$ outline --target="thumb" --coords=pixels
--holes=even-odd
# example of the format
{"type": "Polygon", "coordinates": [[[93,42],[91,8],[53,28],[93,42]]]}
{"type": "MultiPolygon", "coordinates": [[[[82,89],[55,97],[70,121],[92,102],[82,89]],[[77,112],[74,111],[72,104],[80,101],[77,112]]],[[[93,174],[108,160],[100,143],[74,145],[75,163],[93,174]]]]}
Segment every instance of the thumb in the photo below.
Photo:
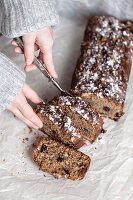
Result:
{"type": "Polygon", "coordinates": [[[35,35],[32,33],[28,34],[23,36],[24,49],[24,53],[26,65],[28,65],[32,64],[32,63],[34,59],[34,49],[35,39],[35,35]]]}

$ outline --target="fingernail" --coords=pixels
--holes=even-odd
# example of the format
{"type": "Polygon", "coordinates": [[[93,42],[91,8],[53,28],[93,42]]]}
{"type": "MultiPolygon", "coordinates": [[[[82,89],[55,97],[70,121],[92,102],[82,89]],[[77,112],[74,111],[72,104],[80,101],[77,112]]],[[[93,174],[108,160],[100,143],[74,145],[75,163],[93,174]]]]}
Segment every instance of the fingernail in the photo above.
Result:
{"type": "Polygon", "coordinates": [[[28,65],[32,64],[31,60],[30,59],[26,59],[26,64],[28,65]]]}
{"type": "Polygon", "coordinates": [[[13,41],[10,43],[14,46],[16,46],[15,42],[13,41]]]}
{"type": "Polygon", "coordinates": [[[19,53],[21,52],[17,49],[15,49],[16,54],[17,53],[19,53]]]}

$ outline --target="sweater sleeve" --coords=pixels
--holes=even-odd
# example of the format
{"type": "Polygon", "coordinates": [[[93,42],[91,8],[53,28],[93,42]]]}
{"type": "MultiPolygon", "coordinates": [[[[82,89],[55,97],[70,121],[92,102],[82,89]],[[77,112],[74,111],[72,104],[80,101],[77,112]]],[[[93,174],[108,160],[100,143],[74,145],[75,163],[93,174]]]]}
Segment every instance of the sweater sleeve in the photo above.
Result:
{"type": "Polygon", "coordinates": [[[15,98],[20,92],[24,84],[25,80],[25,75],[24,71],[21,70],[13,63],[4,55],[1,52],[0,55],[0,112],[4,110],[15,98]]]}
{"type": "Polygon", "coordinates": [[[55,0],[0,0],[0,5],[2,9],[2,14],[1,31],[3,35],[9,38],[18,37],[16,36],[21,36],[29,32],[31,32],[35,30],[40,29],[46,26],[54,26],[58,24],[59,20],[59,18],[56,12],[55,7],[55,0]]]}

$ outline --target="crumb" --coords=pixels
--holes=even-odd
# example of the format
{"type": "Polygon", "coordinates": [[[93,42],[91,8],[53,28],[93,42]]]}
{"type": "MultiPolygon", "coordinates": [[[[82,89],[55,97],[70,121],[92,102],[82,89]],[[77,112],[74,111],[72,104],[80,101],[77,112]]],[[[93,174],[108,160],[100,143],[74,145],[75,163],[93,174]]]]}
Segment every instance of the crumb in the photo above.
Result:
{"type": "Polygon", "coordinates": [[[25,141],[29,141],[29,138],[27,136],[25,139],[24,137],[22,143],[25,143],[25,141]]]}
{"type": "Polygon", "coordinates": [[[95,149],[97,149],[96,146],[95,149]]]}
{"type": "Polygon", "coordinates": [[[27,127],[29,128],[29,134],[32,133],[32,128],[31,127],[27,127]]]}
{"type": "Polygon", "coordinates": [[[99,137],[98,140],[101,140],[102,138],[103,137],[99,137]]]}
{"type": "Polygon", "coordinates": [[[101,133],[103,133],[103,134],[107,132],[107,130],[103,129],[102,128],[101,133]]]}
{"type": "Polygon", "coordinates": [[[5,162],[6,161],[4,157],[3,162],[5,162]]]}
{"type": "Polygon", "coordinates": [[[44,176],[45,177],[46,177],[45,173],[44,176]]]}
{"type": "Polygon", "coordinates": [[[14,119],[16,116],[17,115],[14,115],[14,119]]]}
{"type": "Polygon", "coordinates": [[[37,146],[33,143],[32,146],[35,147],[37,146]]]}
{"type": "Polygon", "coordinates": [[[27,138],[25,138],[26,141],[30,141],[29,140],[28,136],[27,138]]]}

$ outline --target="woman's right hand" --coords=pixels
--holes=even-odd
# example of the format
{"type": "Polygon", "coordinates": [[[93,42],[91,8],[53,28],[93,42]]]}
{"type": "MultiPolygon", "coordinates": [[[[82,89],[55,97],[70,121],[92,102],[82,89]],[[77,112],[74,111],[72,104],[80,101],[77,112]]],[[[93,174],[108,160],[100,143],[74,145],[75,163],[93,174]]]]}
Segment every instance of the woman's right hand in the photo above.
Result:
{"type": "Polygon", "coordinates": [[[41,102],[42,102],[42,100],[33,89],[32,89],[25,83],[20,93],[14,100],[10,105],[8,105],[6,109],[7,109],[15,114],[14,115],[18,117],[18,118],[24,122],[29,126],[33,128],[38,129],[42,127],[43,125],[42,121],[40,119],[35,113],[32,108],[28,103],[26,99],[26,98],[30,100],[34,103],[37,104],[41,102]]]}
{"type": "MultiPolygon", "coordinates": [[[[25,71],[27,72],[33,70],[37,68],[33,63],[34,57],[34,52],[38,50],[40,50],[39,55],[39,57],[38,57],[41,62],[45,64],[47,69],[53,78],[57,78],[58,75],[57,74],[54,67],[52,52],[52,49],[54,41],[54,35],[53,31],[51,27],[44,27],[44,28],[28,33],[22,36],[23,41],[24,45],[24,52],[23,52],[19,46],[15,47],[14,51],[18,53],[24,53],[25,59],[26,64],[25,71]]],[[[15,41],[12,41],[12,45],[17,45],[15,41]]]]}

